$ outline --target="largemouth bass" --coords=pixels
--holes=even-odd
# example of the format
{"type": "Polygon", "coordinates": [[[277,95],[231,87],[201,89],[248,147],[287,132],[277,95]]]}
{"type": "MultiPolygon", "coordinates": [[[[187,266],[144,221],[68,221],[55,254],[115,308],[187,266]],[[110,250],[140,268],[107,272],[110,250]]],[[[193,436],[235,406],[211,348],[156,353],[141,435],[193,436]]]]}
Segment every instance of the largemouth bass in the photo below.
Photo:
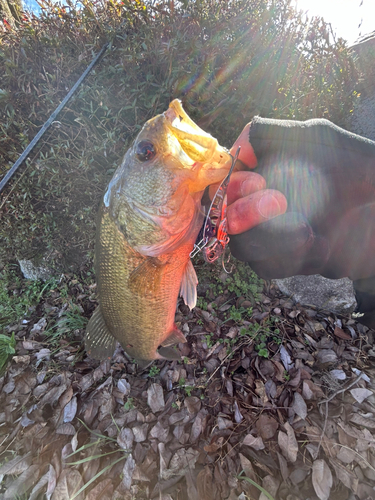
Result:
{"type": "Polygon", "coordinates": [[[176,351],[169,346],[187,340],[174,323],[175,310],[179,292],[190,309],[195,306],[197,277],[189,256],[204,219],[200,200],[207,185],[219,182],[227,175],[231,162],[231,156],[213,137],[202,130],[188,117],[179,100],[173,100],[167,111],[151,119],[144,125],[109,184],[98,216],[95,255],[95,266],[99,304],[88,324],[85,339],[86,350],[91,357],[99,359],[111,358],[118,340],[129,356],[137,360],[176,359],[176,351]]]}

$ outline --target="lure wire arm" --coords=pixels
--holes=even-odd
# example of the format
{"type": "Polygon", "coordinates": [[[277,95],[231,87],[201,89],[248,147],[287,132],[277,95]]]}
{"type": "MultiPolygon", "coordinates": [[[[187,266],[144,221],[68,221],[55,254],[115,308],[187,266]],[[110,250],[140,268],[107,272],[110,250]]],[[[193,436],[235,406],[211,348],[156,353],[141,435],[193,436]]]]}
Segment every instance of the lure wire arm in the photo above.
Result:
{"type": "Polygon", "coordinates": [[[222,264],[225,271],[224,258],[225,250],[226,246],[229,242],[229,237],[227,233],[227,221],[226,217],[227,209],[227,200],[226,193],[230,178],[239,155],[241,147],[238,148],[234,156],[231,155],[232,161],[230,169],[227,175],[222,181],[215,194],[211,203],[203,225],[203,237],[194,247],[189,257],[194,257],[202,250],[203,256],[207,262],[212,263],[218,259],[223,254],[223,259],[222,264]]]}

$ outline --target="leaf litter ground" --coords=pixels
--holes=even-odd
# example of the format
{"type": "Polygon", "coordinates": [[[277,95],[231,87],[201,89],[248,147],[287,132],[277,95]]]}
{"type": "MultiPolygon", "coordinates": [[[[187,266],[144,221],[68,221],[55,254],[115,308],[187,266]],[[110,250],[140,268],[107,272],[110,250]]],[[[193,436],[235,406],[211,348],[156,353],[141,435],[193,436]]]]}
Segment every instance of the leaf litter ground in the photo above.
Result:
{"type": "MultiPolygon", "coordinates": [[[[61,283],[44,295],[29,317],[7,327],[7,332],[15,334],[16,352],[0,382],[0,499],[94,500],[141,499],[183,500],[310,499],[366,500],[375,498],[375,463],[374,332],[348,318],[294,304],[269,283],[249,285],[248,268],[238,263],[230,279],[223,274],[213,276],[212,268],[198,262],[200,281],[198,306],[191,312],[180,300],[175,320],[187,337],[187,344],[180,344],[181,362],[157,362],[142,371],[118,347],[112,360],[100,363],[87,357],[82,347],[85,322],[96,306],[95,285],[68,275],[62,276],[61,283]]],[[[16,293],[24,293],[25,281],[16,293]]]]}

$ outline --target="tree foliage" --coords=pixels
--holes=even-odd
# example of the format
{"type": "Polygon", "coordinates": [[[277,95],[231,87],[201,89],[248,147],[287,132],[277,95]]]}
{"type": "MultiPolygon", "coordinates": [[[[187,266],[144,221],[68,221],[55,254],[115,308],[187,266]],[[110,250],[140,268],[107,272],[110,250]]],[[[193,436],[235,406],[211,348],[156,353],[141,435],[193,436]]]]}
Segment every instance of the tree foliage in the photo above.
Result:
{"type": "Polygon", "coordinates": [[[133,0],[81,1],[77,6],[69,0],[62,6],[43,0],[41,16],[25,15],[16,26],[3,25],[0,41],[0,66],[5,69],[0,74],[0,176],[6,172],[60,102],[105,42],[110,42],[110,49],[62,113],[20,174],[10,182],[0,201],[0,232],[2,257],[26,257],[48,251],[53,260],[72,263],[78,254],[86,254],[93,249],[95,214],[104,189],[130,143],[145,121],[165,109],[173,98],[181,98],[189,115],[226,146],[230,146],[244,125],[255,115],[290,119],[327,118],[345,127],[356,93],[358,72],[344,40],[334,40],[325,22],[318,18],[308,21],[292,8],[290,0],[167,0],[151,1],[133,0]]]}
{"type": "Polygon", "coordinates": [[[22,0],[0,0],[0,17],[5,25],[13,26],[19,22],[21,17],[22,9],[22,0]]]}

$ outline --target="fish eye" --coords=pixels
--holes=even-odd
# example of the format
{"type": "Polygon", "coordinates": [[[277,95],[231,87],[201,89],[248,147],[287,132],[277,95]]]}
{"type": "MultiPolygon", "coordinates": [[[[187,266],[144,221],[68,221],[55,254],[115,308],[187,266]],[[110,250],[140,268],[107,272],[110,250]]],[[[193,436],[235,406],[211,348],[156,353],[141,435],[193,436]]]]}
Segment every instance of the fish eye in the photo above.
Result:
{"type": "Polygon", "coordinates": [[[155,157],[156,153],[154,145],[149,141],[147,140],[142,140],[137,144],[136,149],[136,155],[139,160],[143,162],[148,161],[155,157]]]}

